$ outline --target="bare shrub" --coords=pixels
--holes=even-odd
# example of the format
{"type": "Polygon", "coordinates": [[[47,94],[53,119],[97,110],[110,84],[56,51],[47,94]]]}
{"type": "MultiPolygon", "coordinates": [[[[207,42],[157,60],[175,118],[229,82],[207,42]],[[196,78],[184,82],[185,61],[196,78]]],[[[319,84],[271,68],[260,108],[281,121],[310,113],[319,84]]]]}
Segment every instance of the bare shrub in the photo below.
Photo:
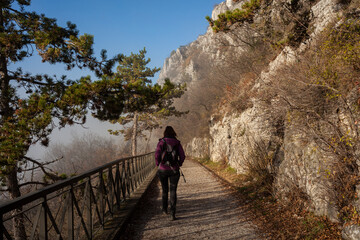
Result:
{"type": "Polygon", "coordinates": [[[77,135],[74,135],[72,141],[68,145],[62,144],[56,144],[50,147],[46,154],[46,159],[51,159],[60,158],[62,159],[55,163],[53,169],[58,172],[70,175],[73,174],[78,174],[82,172],[98,166],[102,165],[115,159],[120,157],[119,151],[119,147],[115,145],[113,140],[109,138],[102,137],[93,133],[88,133],[81,136],[77,135]]]}
{"type": "Polygon", "coordinates": [[[272,111],[287,111],[285,120],[289,126],[300,131],[307,140],[315,143],[318,149],[327,156],[331,164],[323,164],[327,167],[322,173],[331,183],[326,186],[330,197],[329,201],[334,201],[340,213],[339,218],[344,222],[355,216],[352,204],[356,197],[355,190],[359,180],[357,160],[359,156],[359,127],[358,122],[360,118],[359,107],[359,93],[358,80],[360,76],[360,54],[360,38],[358,34],[360,22],[351,18],[344,18],[340,24],[330,26],[317,41],[316,46],[310,46],[306,53],[296,59],[294,64],[283,67],[266,88],[279,102],[272,111]]]}
{"type": "Polygon", "coordinates": [[[273,151],[270,151],[269,146],[262,140],[256,140],[248,136],[248,140],[250,153],[248,157],[244,157],[244,167],[246,171],[246,175],[257,183],[257,185],[261,186],[267,194],[273,194],[273,183],[275,178],[276,172],[275,159],[275,155],[273,151]]]}
{"type": "Polygon", "coordinates": [[[232,111],[234,110],[238,112],[242,112],[247,109],[252,107],[252,99],[256,96],[256,92],[252,90],[256,79],[254,75],[249,73],[248,76],[244,76],[241,81],[236,85],[238,86],[231,86],[227,85],[226,89],[225,94],[221,103],[223,108],[224,104],[228,107],[227,111],[232,111]]]}

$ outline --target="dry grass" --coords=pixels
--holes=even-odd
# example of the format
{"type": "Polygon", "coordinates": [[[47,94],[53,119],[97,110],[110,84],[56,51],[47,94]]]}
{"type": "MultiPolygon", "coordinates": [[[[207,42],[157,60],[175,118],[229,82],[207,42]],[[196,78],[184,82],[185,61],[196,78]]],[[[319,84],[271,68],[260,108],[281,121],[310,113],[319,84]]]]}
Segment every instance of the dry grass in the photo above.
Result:
{"type": "Polygon", "coordinates": [[[208,159],[196,159],[200,163],[222,179],[226,184],[230,185],[237,195],[242,201],[244,205],[253,215],[252,221],[259,227],[261,231],[265,233],[267,239],[333,239],[342,239],[340,225],[329,221],[326,217],[315,216],[313,213],[306,211],[301,199],[293,199],[290,205],[283,205],[278,202],[269,194],[268,189],[257,182],[248,181],[247,177],[243,175],[237,175],[235,171],[228,167],[226,163],[222,162],[217,163],[213,162],[208,159]]]}

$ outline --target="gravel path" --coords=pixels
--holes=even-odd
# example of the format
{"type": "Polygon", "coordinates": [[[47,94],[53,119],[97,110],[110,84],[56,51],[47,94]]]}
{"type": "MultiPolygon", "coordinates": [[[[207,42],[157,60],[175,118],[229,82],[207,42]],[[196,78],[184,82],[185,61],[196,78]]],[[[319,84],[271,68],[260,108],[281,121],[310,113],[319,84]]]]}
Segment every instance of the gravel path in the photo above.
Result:
{"type": "Polygon", "coordinates": [[[215,177],[207,170],[197,163],[186,160],[182,169],[187,181],[185,184],[181,176],[178,188],[177,220],[171,221],[169,215],[163,215],[160,210],[161,202],[161,187],[159,181],[153,182],[144,200],[140,202],[139,206],[130,221],[123,237],[124,240],[135,239],[245,239],[249,240],[262,238],[257,234],[255,226],[248,221],[246,215],[246,211],[242,209],[238,199],[215,177]]]}

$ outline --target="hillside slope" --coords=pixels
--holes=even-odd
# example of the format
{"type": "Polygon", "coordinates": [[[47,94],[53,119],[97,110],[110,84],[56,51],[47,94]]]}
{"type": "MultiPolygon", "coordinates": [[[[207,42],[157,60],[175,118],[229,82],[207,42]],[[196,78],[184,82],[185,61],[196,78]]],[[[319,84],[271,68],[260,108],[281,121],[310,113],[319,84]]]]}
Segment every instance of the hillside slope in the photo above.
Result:
{"type": "Polygon", "coordinates": [[[254,0],[247,3],[229,0],[215,7],[212,17],[208,19],[210,25],[207,33],[192,43],[173,52],[165,62],[159,80],[169,77],[174,81],[180,83],[187,82],[188,90],[184,97],[175,104],[182,109],[191,111],[185,119],[171,119],[170,123],[182,132],[182,136],[187,144],[187,154],[197,157],[209,157],[214,161],[224,161],[237,170],[238,174],[246,174],[256,179],[271,182],[274,195],[281,201],[286,201],[296,193],[301,197],[310,210],[317,214],[326,216],[333,221],[344,223],[343,236],[349,239],[359,239],[359,219],[360,202],[357,200],[359,176],[359,111],[360,39],[359,2],[347,0],[322,0],[312,1],[298,0],[286,1],[280,0],[266,1],[254,0]]]}

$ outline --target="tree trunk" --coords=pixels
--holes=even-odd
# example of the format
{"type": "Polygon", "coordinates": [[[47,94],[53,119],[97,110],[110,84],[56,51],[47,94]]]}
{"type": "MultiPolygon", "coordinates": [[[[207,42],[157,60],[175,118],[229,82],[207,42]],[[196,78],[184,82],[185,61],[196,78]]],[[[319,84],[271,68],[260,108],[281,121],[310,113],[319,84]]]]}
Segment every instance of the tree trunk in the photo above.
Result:
{"type": "MultiPolygon", "coordinates": [[[[5,54],[0,54],[0,124],[2,124],[2,121],[7,121],[8,117],[12,117],[13,111],[10,107],[11,96],[10,85],[10,81],[7,66],[8,60],[5,54]]],[[[19,207],[14,210],[12,214],[16,216],[12,219],[13,224],[14,240],[23,240],[27,239],[25,227],[24,222],[24,216],[21,212],[23,207],[19,207]]],[[[17,161],[15,160],[12,167],[8,166],[9,171],[7,177],[7,182],[6,182],[11,199],[17,198],[21,196],[20,188],[18,183],[17,172],[17,161]]],[[[4,33],[5,29],[3,13],[3,9],[0,7],[0,33],[4,33]]],[[[0,44],[0,50],[4,47],[3,44],[0,44]]]]}
{"type": "MultiPolygon", "coordinates": [[[[25,219],[23,214],[21,214],[22,208],[21,206],[13,211],[13,215],[18,215],[13,218],[13,225],[14,239],[17,240],[23,240],[27,239],[25,227],[24,223],[24,219],[25,219]]],[[[13,199],[20,197],[21,195],[20,189],[18,184],[17,171],[17,167],[15,166],[10,171],[10,172],[7,177],[7,185],[10,196],[13,199]]]]}
{"type": "Polygon", "coordinates": [[[9,106],[10,101],[9,90],[9,82],[7,74],[7,72],[6,61],[4,64],[4,58],[0,56],[0,103],[0,112],[1,118],[0,120],[2,121],[6,118],[10,111],[9,106]]]}
{"type": "MultiPolygon", "coordinates": [[[[7,61],[8,63],[6,56],[0,54],[0,109],[1,121],[11,114],[9,110],[10,106],[10,98],[9,79],[7,67],[7,61]]],[[[0,33],[4,33],[5,32],[4,28],[4,24],[2,12],[2,8],[0,8],[0,33]]],[[[0,49],[2,49],[4,45],[0,45],[0,49]]]]}
{"type": "Polygon", "coordinates": [[[133,129],[132,136],[132,156],[136,156],[137,152],[137,139],[138,123],[138,114],[136,111],[134,114],[133,123],[133,127],[132,131],[133,129]]]}

